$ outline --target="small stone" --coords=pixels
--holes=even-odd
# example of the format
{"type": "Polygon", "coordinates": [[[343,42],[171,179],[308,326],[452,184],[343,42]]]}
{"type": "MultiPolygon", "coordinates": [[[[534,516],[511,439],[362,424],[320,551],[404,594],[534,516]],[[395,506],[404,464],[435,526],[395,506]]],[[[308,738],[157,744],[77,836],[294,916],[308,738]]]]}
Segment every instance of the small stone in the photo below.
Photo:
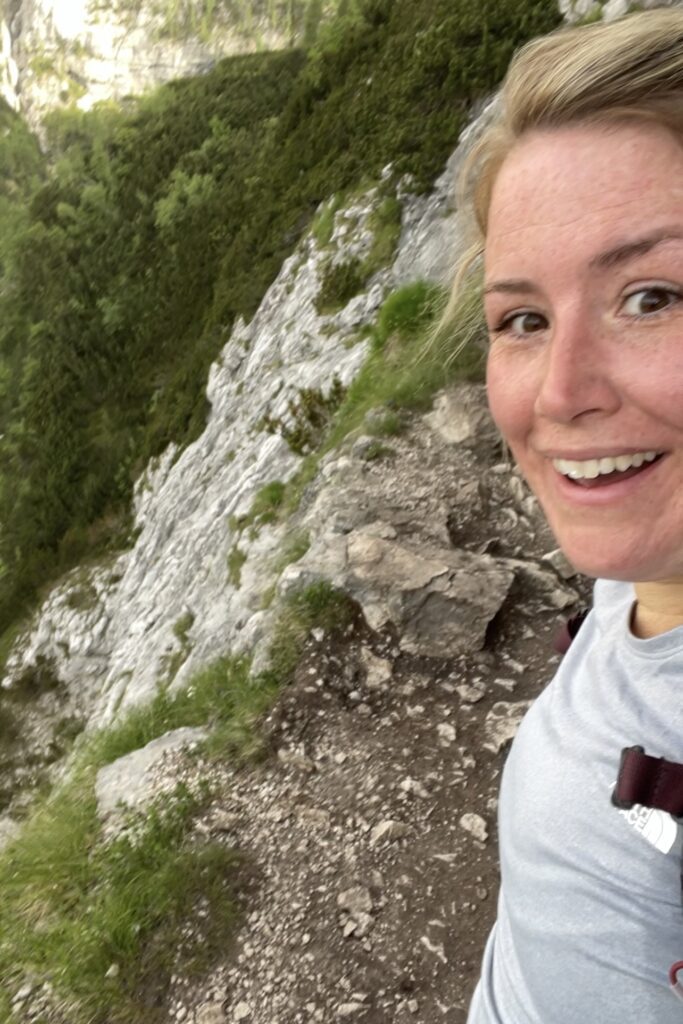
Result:
{"type": "Polygon", "coordinates": [[[27,983],[15,994],[12,1001],[14,1004],[22,1002],[28,999],[34,990],[35,985],[27,983]]]}
{"type": "Polygon", "coordinates": [[[507,667],[517,674],[523,674],[526,670],[525,665],[511,658],[506,658],[505,660],[507,667]]]}
{"type": "Polygon", "coordinates": [[[120,973],[120,965],[114,962],[108,969],[105,974],[105,979],[115,979],[119,977],[120,973]]]}
{"type": "Polygon", "coordinates": [[[549,596],[550,605],[554,608],[561,610],[572,606],[576,601],[576,594],[573,592],[568,592],[559,588],[552,591],[549,596]]]}
{"type": "Polygon", "coordinates": [[[497,686],[499,686],[509,692],[512,692],[515,688],[517,684],[516,680],[508,678],[496,678],[494,681],[497,686]]]}
{"type": "Polygon", "coordinates": [[[305,808],[299,811],[299,818],[302,823],[317,828],[325,829],[329,828],[331,819],[329,812],[321,808],[305,808]]]}
{"type": "Polygon", "coordinates": [[[486,688],[482,682],[478,684],[460,684],[455,687],[457,693],[464,703],[473,704],[478,702],[485,696],[486,688]]]}
{"type": "Polygon", "coordinates": [[[441,723],[437,725],[437,732],[441,743],[447,746],[454,742],[456,738],[456,728],[450,723],[441,723]]]}
{"type": "MultiPolygon", "coordinates": [[[[207,1003],[199,1009],[196,1015],[196,1024],[225,1024],[226,1019],[224,1014],[220,1005],[215,1003],[207,1003]]],[[[233,1017],[233,1020],[240,1020],[244,1018],[233,1017]]]]}
{"type": "Polygon", "coordinates": [[[355,921],[357,926],[354,933],[356,938],[365,938],[372,929],[375,923],[374,918],[369,914],[365,913],[361,913],[356,916],[355,921]]]}
{"type": "Polygon", "coordinates": [[[343,910],[345,910],[354,915],[362,913],[369,913],[372,909],[372,897],[368,889],[362,886],[355,886],[340,893],[337,898],[337,905],[343,910]]]}
{"type": "Polygon", "coordinates": [[[422,936],[420,940],[421,944],[430,952],[435,955],[445,964],[448,962],[444,951],[443,943],[433,943],[428,936],[422,936]]]}
{"type": "Polygon", "coordinates": [[[475,813],[465,813],[460,817],[459,822],[460,826],[471,834],[477,840],[485,843],[488,838],[488,834],[486,822],[481,816],[475,813]]]}
{"type": "Polygon", "coordinates": [[[417,1013],[419,1009],[419,1005],[417,999],[410,999],[407,1004],[408,1008],[411,1013],[417,1013]]]}
{"type": "Polygon", "coordinates": [[[531,705],[532,701],[507,702],[501,701],[495,703],[487,715],[484,726],[486,738],[483,746],[494,753],[498,753],[515,735],[525,713],[531,705]]]}
{"type": "Polygon", "coordinates": [[[366,671],[365,687],[371,690],[377,690],[383,688],[388,683],[391,678],[392,672],[392,665],[388,660],[378,657],[371,651],[364,647],[361,657],[366,671]]]}
{"type": "Polygon", "coordinates": [[[310,774],[316,770],[314,762],[304,754],[294,750],[280,748],[277,753],[278,759],[284,766],[298,770],[310,774]]]}
{"type": "Polygon", "coordinates": [[[372,458],[378,443],[376,438],[365,435],[361,435],[354,443],[352,447],[352,457],[367,460],[372,458]]]}
{"type": "Polygon", "coordinates": [[[403,792],[417,796],[423,799],[429,798],[429,794],[422,784],[418,780],[408,777],[401,782],[399,787],[403,792]]]}
{"type": "Polygon", "coordinates": [[[218,832],[229,832],[233,831],[235,827],[240,820],[240,815],[236,813],[227,811],[223,809],[219,809],[214,812],[211,822],[212,830],[218,832]]]}
{"type": "Polygon", "coordinates": [[[236,1006],[233,1016],[235,1022],[243,1021],[250,1017],[252,1012],[249,1004],[243,1001],[236,1006]]]}
{"type": "Polygon", "coordinates": [[[395,840],[403,837],[410,832],[410,827],[404,823],[389,819],[382,822],[373,828],[370,835],[370,843],[372,847],[383,840],[395,840]]]}
{"type": "Polygon", "coordinates": [[[338,1005],[336,1012],[338,1017],[343,1018],[348,1018],[354,1015],[360,1011],[366,1009],[363,1003],[354,1001],[355,1002],[348,1002],[338,1005]]]}
{"type": "Polygon", "coordinates": [[[510,493],[514,501],[519,505],[521,505],[527,493],[524,485],[518,476],[512,475],[509,481],[509,487],[510,493]]]}

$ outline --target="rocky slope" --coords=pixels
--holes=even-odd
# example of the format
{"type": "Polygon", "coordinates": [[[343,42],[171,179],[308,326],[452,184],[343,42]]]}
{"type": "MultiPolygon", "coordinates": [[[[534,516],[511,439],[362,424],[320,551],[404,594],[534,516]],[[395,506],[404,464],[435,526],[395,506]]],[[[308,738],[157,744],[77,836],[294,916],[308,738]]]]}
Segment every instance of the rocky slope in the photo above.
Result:
{"type": "Polygon", "coordinates": [[[136,96],[171,79],[202,73],[220,57],[264,49],[280,49],[301,38],[302,19],[306,4],[285,5],[260,3],[215,5],[196,0],[176,4],[153,0],[137,2],[98,3],[93,0],[5,0],[0,25],[0,93],[13,109],[20,111],[35,132],[42,136],[42,120],[49,111],[74,104],[85,111],[98,102],[136,96]],[[292,21],[288,14],[291,9],[300,15],[292,21]]]}

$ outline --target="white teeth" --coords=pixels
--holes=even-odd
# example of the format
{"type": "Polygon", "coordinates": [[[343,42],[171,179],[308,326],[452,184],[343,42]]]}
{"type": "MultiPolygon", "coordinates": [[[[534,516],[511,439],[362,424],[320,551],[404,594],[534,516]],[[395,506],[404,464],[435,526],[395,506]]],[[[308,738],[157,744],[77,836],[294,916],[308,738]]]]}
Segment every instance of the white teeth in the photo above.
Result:
{"type": "Polygon", "coordinates": [[[576,460],[558,459],[553,460],[554,467],[562,474],[576,480],[581,479],[594,479],[600,475],[610,474],[616,470],[622,472],[632,467],[638,468],[646,462],[652,462],[657,456],[657,451],[649,451],[636,453],[629,455],[621,455],[581,461],[576,460]]]}

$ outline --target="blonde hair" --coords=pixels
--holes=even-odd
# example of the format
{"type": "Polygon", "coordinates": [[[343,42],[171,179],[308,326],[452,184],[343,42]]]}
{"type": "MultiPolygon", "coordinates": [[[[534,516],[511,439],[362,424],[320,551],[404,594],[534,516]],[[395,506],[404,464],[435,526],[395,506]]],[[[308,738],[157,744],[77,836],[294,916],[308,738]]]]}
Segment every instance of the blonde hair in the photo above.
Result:
{"type": "Polygon", "coordinates": [[[531,130],[557,128],[579,122],[605,124],[629,120],[647,121],[662,125],[683,139],[683,9],[658,9],[627,16],[616,21],[562,29],[528,43],[514,56],[495,106],[493,118],[467,156],[458,183],[458,209],[463,215],[470,243],[456,267],[451,294],[442,318],[442,324],[453,323],[465,283],[472,275],[483,254],[491,195],[500,167],[516,143],[531,130]]]}

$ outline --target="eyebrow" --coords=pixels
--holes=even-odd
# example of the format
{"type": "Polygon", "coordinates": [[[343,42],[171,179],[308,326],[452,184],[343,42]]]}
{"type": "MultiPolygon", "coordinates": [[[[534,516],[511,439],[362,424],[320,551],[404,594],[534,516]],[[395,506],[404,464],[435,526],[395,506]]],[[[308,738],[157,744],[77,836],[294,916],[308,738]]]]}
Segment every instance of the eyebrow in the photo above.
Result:
{"type": "MultiPolygon", "coordinates": [[[[675,228],[662,229],[629,242],[621,243],[592,258],[588,265],[593,269],[608,269],[648,253],[657,246],[665,242],[683,240],[683,228],[675,228]]],[[[527,279],[505,279],[491,282],[483,290],[483,294],[500,293],[530,294],[536,292],[537,288],[527,279]]]]}
{"type": "Polygon", "coordinates": [[[683,228],[666,228],[652,233],[641,238],[621,244],[593,258],[588,265],[596,269],[606,269],[620,264],[647,253],[660,244],[670,241],[683,239],[683,228]]]}

